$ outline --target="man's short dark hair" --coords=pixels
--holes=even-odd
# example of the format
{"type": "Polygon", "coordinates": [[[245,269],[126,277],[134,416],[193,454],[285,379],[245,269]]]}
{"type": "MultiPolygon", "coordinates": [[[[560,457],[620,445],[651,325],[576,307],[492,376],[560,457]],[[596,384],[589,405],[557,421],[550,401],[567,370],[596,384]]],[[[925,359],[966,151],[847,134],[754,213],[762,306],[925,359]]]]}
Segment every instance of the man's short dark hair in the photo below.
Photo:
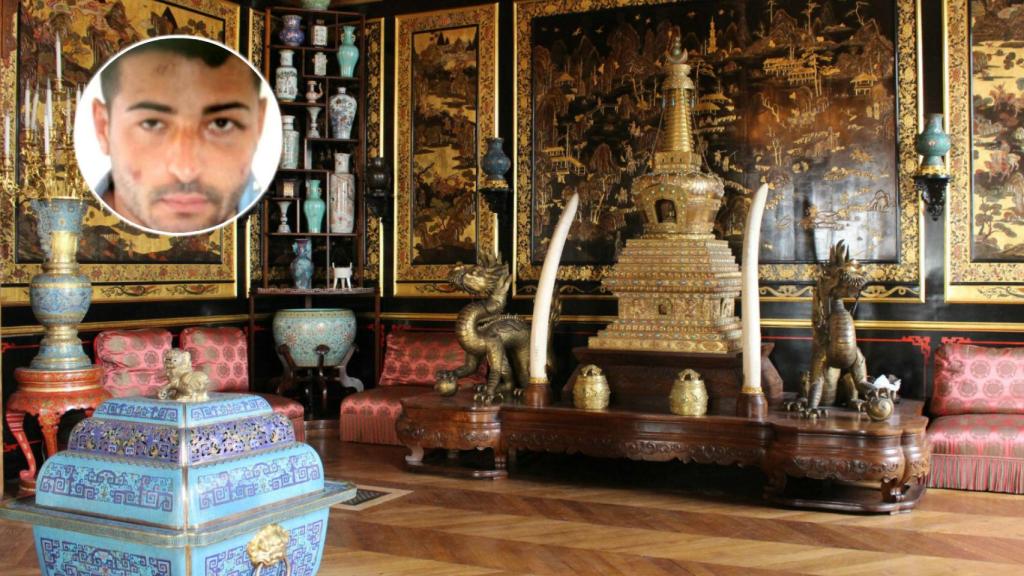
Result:
{"type": "MultiPolygon", "coordinates": [[[[109,107],[114,96],[118,93],[120,86],[120,70],[123,63],[124,57],[153,53],[169,53],[192,59],[198,59],[211,68],[221,67],[229,58],[237,57],[234,53],[220,45],[202,40],[189,38],[165,38],[140,44],[126,51],[111,61],[100,73],[101,90],[105,103],[109,107]]],[[[251,67],[250,69],[254,86],[259,93],[261,86],[261,78],[251,67]]]]}

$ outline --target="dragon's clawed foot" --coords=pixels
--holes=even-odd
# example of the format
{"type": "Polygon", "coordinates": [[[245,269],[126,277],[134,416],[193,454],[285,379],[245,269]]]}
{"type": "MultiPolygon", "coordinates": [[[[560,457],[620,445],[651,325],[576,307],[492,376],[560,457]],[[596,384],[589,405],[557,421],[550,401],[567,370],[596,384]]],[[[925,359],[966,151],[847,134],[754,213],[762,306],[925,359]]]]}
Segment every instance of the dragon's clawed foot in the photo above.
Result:
{"type": "Polygon", "coordinates": [[[800,398],[794,401],[784,403],[785,409],[790,412],[797,412],[802,418],[813,419],[824,418],[828,416],[828,409],[820,407],[809,407],[808,398],[800,398]]]}
{"type": "Polygon", "coordinates": [[[487,405],[500,404],[505,399],[502,393],[497,391],[493,392],[481,391],[473,395],[474,403],[478,405],[487,405]]]}

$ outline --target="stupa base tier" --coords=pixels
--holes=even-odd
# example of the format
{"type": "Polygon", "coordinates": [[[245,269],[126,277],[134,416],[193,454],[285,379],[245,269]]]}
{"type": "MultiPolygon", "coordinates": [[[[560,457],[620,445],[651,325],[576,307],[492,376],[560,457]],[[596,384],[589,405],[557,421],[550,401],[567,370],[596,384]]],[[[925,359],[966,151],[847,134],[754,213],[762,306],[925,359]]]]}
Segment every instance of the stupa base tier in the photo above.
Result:
{"type": "Polygon", "coordinates": [[[713,341],[705,340],[696,341],[653,337],[639,337],[634,334],[622,335],[599,333],[599,335],[589,339],[588,346],[594,349],[615,350],[652,351],[711,354],[725,354],[738,351],[741,347],[738,339],[713,341]]]}
{"type": "Polygon", "coordinates": [[[621,318],[589,340],[588,347],[607,350],[647,350],[710,354],[726,354],[741,350],[742,329],[735,316],[718,320],[705,320],[697,316],[683,319],[649,318],[625,319],[621,318]]]}

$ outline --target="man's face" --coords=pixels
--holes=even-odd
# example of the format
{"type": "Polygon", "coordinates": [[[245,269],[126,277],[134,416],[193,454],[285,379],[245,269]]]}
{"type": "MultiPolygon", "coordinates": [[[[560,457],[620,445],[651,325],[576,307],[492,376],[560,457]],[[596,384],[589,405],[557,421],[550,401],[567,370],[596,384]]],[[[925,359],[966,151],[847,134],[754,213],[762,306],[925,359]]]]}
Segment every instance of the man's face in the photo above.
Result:
{"type": "Polygon", "coordinates": [[[248,65],[235,56],[218,67],[209,67],[201,60],[163,52],[124,55],[118,71],[119,88],[109,103],[93,102],[94,120],[101,149],[111,157],[113,189],[112,208],[130,221],[162,232],[191,232],[218,225],[232,217],[250,176],[252,159],[262,130],[266,101],[260,99],[248,65]]]}

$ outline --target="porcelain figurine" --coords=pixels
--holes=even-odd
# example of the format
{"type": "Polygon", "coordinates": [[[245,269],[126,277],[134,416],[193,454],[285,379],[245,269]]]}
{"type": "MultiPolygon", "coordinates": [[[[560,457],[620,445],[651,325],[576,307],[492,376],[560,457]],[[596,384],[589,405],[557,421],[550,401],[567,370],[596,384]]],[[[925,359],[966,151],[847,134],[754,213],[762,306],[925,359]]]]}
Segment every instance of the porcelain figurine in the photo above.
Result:
{"type": "Polygon", "coordinates": [[[350,234],[354,231],[355,219],[355,176],[349,172],[350,154],[338,152],[335,156],[335,162],[334,173],[330,175],[329,198],[330,209],[329,226],[329,232],[336,233],[350,234]]]}
{"type": "Polygon", "coordinates": [[[280,164],[280,168],[285,169],[295,169],[298,167],[299,153],[299,134],[294,127],[294,116],[288,115],[282,115],[283,131],[282,156],[280,164]]]}
{"type": "Polygon", "coordinates": [[[301,21],[301,16],[297,15],[283,15],[284,26],[279,33],[278,38],[286,45],[296,47],[301,45],[305,39],[305,35],[300,27],[301,21]]]}
{"type": "Polygon", "coordinates": [[[349,78],[353,77],[356,64],[359,58],[359,50],[355,45],[355,26],[343,26],[342,43],[337,52],[337,57],[340,68],[340,74],[342,77],[349,78]]]}
{"type": "Polygon", "coordinates": [[[321,197],[320,180],[309,180],[307,190],[307,197],[303,205],[303,212],[306,218],[307,224],[307,231],[311,233],[320,233],[325,211],[325,202],[321,197]]]}
{"type": "Polygon", "coordinates": [[[331,126],[331,134],[333,138],[342,139],[347,139],[351,138],[351,132],[357,110],[357,103],[354,97],[347,94],[345,86],[337,87],[337,93],[329,99],[329,115],[331,126]]]}
{"type": "Polygon", "coordinates": [[[291,50],[280,50],[280,64],[276,71],[275,82],[275,94],[279,100],[286,101],[294,101],[298,95],[298,76],[296,68],[293,65],[293,58],[294,52],[291,50]]]}

